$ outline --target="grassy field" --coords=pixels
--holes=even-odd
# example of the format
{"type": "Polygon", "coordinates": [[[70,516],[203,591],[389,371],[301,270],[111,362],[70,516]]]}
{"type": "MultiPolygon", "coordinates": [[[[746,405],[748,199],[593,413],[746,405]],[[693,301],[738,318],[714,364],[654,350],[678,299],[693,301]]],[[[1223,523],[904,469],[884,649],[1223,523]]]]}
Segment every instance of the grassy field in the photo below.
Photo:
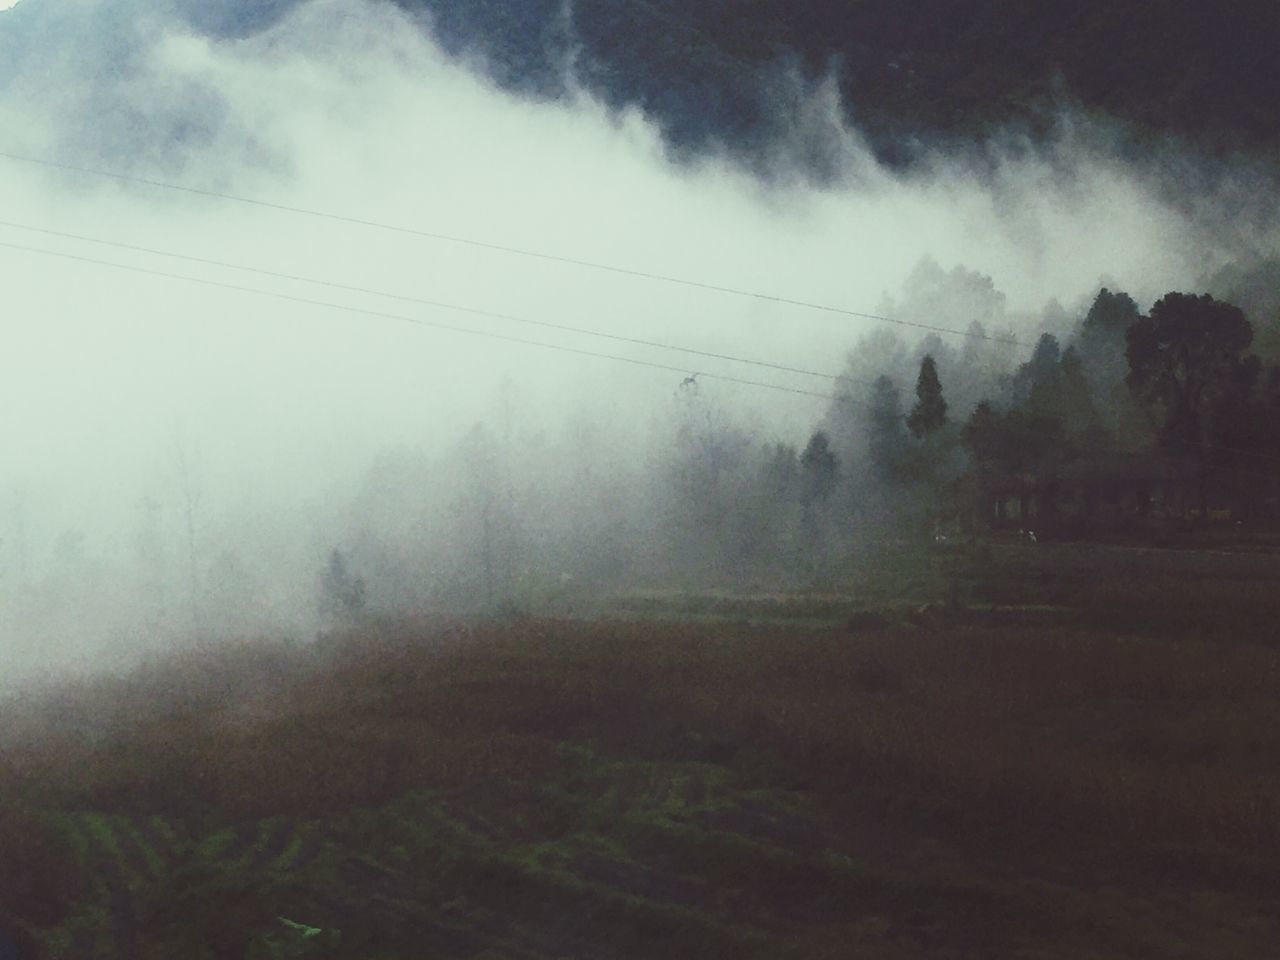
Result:
{"type": "Polygon", "coordinates": [[[0,733],[0,957],[152,958],[279,957],[425,958],[706,957],[781,958],[1272,958],[1280,939],[1280,598],[1270,557],[1068,547],[1005,550],[929,563],[896,599],[875,583],[806,597],[651,594],[618,598],[605,619],[384,624],[309,647],[262,643],[172,656],[120,680],[75,683],[5,704],[0,733]],[[935,594],[963,604],[916,603],[935,594]]]}

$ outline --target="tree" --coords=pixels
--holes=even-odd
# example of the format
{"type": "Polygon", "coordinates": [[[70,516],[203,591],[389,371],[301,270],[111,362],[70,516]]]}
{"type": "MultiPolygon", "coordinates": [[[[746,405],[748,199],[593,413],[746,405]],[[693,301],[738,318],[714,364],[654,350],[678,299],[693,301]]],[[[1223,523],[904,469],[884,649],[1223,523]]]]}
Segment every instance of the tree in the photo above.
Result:
{"type": "Polygon", "coordinates": [[[1023,407],[1039,416],[1055,414],[1060,401],[1063,371],[1061,367],[1062,353],[1058,338],[1046,332],[1040,336],[1029,359],[1020,365],[1007,384],[1006,397],[1009,407],[1023,407]]]}
{"type": "Polygon", "coordinates": [[[824,503],[830,496],[836,485],[838,469],[838,461],[830,446],[828,437],[821,429],[812,435],[800,460],[805,482],[804,493],[806,502],[824,503]]]}
{"type": "Polygon", "coordinates": [[[917,401],[906,421],[911,433],[919,439],[924,439],[940,430],[946,423],[947,404],[942,395],[942,389],[937,373],[936,365],[931,355],[925,355],[921,363],[916,389],[917,401]]]}
{"type": "Polygon", "coordinates": [[[820,569],[825,563],[825,546],[820,515],[836,486],[838,474],[838,460],[830,445],[828,437],[822,430],[818,430],[811,437],[800,459],[803,482],[802,507],[802,524],[806,538],[812,546],[820,569]]]}
{"type": "Polygon", "coordinates": [[[673,528],[685,545],[695,540],[699,545],[698,551],[681,548],[685,558],[700,567],[717,566],[735,559],[735,522],[739,517],[743,486],[750,483],[750,454],[752,443],[750,435],[736,424],[725,410],[699,394],[695,387],[684,389],[679,397],[678,420],[672,462],[675,498],[671,501],[673,528]],[[694,560],[694,555],[704,551],[701,560],[694,560]]]}
{"type": "Polygon", "coordinates": [[[769,500],[780,503],[790,499],[798,481],[799,473],[799,461],[794,447],[783,443],[778,443],[764,449],[760,478],[765,493],[769,500]]]}
{"type": "Polygon", "coordinates": [[[1263,379],[1261,361],[1251,353],[1240,360],[1209,409],[1206,431],[1215,446],[1203,457],[1218,466],[1258,467],[1258,460],[1254,455],[1270,447],[1270,436],[1274,430],[1274,406],[1268,403],[1272,398],[1274,369],[1264,382],[1260,397],[1258,386],[1263,379]]]}
{"type": "Polygon", "coordinates": [[[1122,343],[1129,327],[1139,318],[1140,312],[1134,300],[1127,293],[1111,291],[1104,287],[1099,292],[1082,322],[1080,330],[1081,339],[1085,344],[1097,343],[1111,345],[1122,343]]]}
{"type": "Polygon", "coordinates": [[[888,376],[881,375],[874,382],[868,403],[869,412],[868,455],[878,480],[887,481],[896,480],[902,470],[907,439],[899,389],[888,376]]]}
{"type": "Polygon", "coordinates": [[[1150,421],[1125,382],[1128,371],[1126,356],[1126,340],[1128,328],[1142,315],[1135,301],[1126,293],[1103,288],[1099,292],[1079,328],[1076,344],[1083,366],[1083,372],[1096,402],[1100,428],[1104,421],[1111,440],[1121,446],[1144,446],[1150,442],[1150,421]]]}
{"type": "Polygon", "coordinates": [[[1057,412],[1067,433],[1073,438],[1096,442],[1102,437],[1103,429],[1081,358],[1075,347],[1068,347],[1061,356],[1061,381],[1057,412]]]}
{"type": "Polygon", "coordinates": [[[772,563],[787,555],[802,506],[801,499],[801,466],[796,449],[789,444],[777,443],[760,450],[758,473],[740,513],[739,536],[743,554],[754,560],[772,563]]]}
{"type": "Polygon", "coordinates": [[[1058,339],[1050,333],[1043,333],[1037,342],[1031,358],[1019,373],[1025,377],[1026,387],[1025,400],[1032,412],[1042,415],[1053,413],[1058,405],[1062,373],[1061,366],[1062,352],[1058,339]]]}
{"type": "Polygon", "coordinates": [[[1264,450],[1272,456],[1280,456],[1280,366],[1271,366],[1263,380],[1259,405],[1265,425],[1262,434],[1264,450]]]}
{"type": "Polygon", "coordinates": [[[1159,420],[1159,440],[1166,449],[1189,457],[1194,464],[1201,517],[1207,517],[1209,472],[1216,457],[1210,445],[1235,440],[1233,426],[1239,416],[1253,407],[1253,394],[1261,367],[1256,358],[1245,353],[1252,341],[1252,328],[1240,308],[1205,295],[1170,293],[1155,304],[1149,316],[1138,318],[1127,333],[1128,386],[1159,420]]]}
{"type": "Polygon", "coordinates": [[[200,604],[201,585],[200,580],[200,552],[198,546],[198,521],[202,494],[197,468],[183,436],[180,432],[176,438],[175,449],[179,480],[183,501],[183,512],[187,544],[190,612],[194,637],[198,638],[202,631],[202,614],[200,604]]]}
{"type": "Polygon", "coordinates": [[[1001,458],[1001,418],[989,402],[984,400],[976,406],[962,432],[962,440],[979,471],[985,473],[996,469],[1001,458]]]}
{"type": "Polygon", "coordinates": [[[351,573],[345,555],[336,548],[331,553],[321,578],[319,605],[321,616],[330,624],[341,626],[352,626],[360,620],[365,611],[365,582],[351,573]]]}
{"type": "Polygon", "coordinates": [[[1252,341],[1252,328],[1240,308],[1203,295],[1170,293],[1155,304],[1149,315],[1136,319],[1127,332],[1128,385],[1133,393],[1160,417],[1160,440],[1168,449],[1201,450],[1209,440],[1210,415],[1217,404],[1240,389],[1242,378],[1247,378],[1245,353],[1252,341]]]}

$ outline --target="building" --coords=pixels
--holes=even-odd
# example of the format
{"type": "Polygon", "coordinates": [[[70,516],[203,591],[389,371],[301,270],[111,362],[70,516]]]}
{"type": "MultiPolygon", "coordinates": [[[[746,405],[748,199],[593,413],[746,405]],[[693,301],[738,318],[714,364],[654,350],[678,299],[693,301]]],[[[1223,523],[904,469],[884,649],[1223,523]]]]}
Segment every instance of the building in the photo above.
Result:
{"type": "Polygon", "coordinates": [[[1280,516],[1280,474],[1226,467],[1204,469],[1198,462],[1147,453],[1092,453],[1033,472],[990,479],[984,496],[988,518],[993,526],[1081,531],[1123,527],[1152,527],[1203,519],[1216,523],[1269,520],[1280,516]]]}

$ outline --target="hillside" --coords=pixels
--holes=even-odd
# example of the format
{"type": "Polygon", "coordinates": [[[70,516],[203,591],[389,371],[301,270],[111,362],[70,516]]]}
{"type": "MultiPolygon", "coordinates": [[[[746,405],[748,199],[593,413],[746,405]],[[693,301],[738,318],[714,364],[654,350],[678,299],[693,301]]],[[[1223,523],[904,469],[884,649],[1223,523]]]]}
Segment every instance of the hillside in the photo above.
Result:
{"type": "Polygon", "coordinates": [[[771,134],[784,107],[764,94],[758,78],[794,67],[812,81],[834,67],[850,118],[870,139],[882,158],[906,164],[931,142],[954,147],[1011,126],[1041,133],[1052,123],[1055,104],[1073,102],[1127,121],[1151,136],[1184,138],[1210,151],[1261,150],[1274,155],[1280,143],[1273,105],[1280,100],[1280,7],[1266,0],[1237,0],[1212,6],[1180,0],[1161,4],[1138,0],[1027,4],[1006,0],[919,0],[909,7],[891,0],[793,3],[782,0],[649,0],[645,2],[533,0],[516,1],[399,0],[404,7],[428,11],[451,48],[484,53],[501,83],[544,94],[556,93],[568,44],[578,45],[578,74],[600,95],[614,104],[638,104],[659,119],[674,145],[688,148],[722,140],[744,148],[771,134]]]}
{"type": "MultiPolygon", "coordinates": [[[[1065,105],[1125,126],[1125,148],[1135,157],[1166,140],[1221,158],[1241,152],[1273,162],[1280,157],[1280,126],[1274,122],[1274,104],[1280,101],[1280,6],[1270,0],[1230,0],[1213,6],[1182,0],[1089,0],[1028,4],[1005,0],[859,0],[855,2],[762,0],[390,0],[422,20],[448,50],[487,71],[501,87],[540,98],[563,97],[570,63],[577,82],[613,107],[638,107],[658,124],[677,155],[725,146],[747,160],[759,160],[761,148],[792,128],[805,97],[828,78],[836,78],[845,115],[884,163],[907,169],[931,150],[967,151],[1011,132],[1042,138],[1053,129],[1065,105]]],[[[0,48],[14,63],[31,38],[86,31],[121,36],[117,14],[80,10],[58,0],[19,4],[9,15],[14,37],[0,33],[0,48]]],[[[217,38],[249,37],[281,21],[301,0],[271,0],[217,5],[171,0],[165,7],[196,31],[217,38]]],[[[819,176],[824,172],[822,150],[804,158],[819,176]]],[[[112,56],[130,59],[128,47],[112,56]]]]}
{"type": "MultiPolygon", "coordinates": [[[[392,0],[423,19],[451,52],[483,64],[502,87],[544,98],[563,96],[569,61],[579,82],[614,107],[637,106],[658,122],[677,153],[725,144],[747,158],[792,122],[801,95],[795,76],[810,90],[830,74],[836,76],[846,114],[885,162],[907,168],[931,148],[966,149],[1010,130],[1041,137],[1051,129],[1064,105],[1125,122],[1135,155],[1168,138],[1219,156],[1242,152],[1280,158],[1280,126],[1274,122],[1274,104],[1280,101],[1280,7],[1272,0],[1230,0],[1212,5],[1182,0],[1082,0],[1029,4],[1006,0],[859,0],[855,2],[760,0],[392,0]]],[[[214,5],[173,0],[175,8],[196,30],[220,37],[250,36],[281,19],[299,0],[214,5]]]]}
{"type": "Polygon", "coordinates": [[[1273,556],[1093,549],[1000,550],[982,566],[967,612],[888,605],[837,619],[823,598],[791,597],[749,617],[685,596],[679,618],[385,624],[313,646],[259,643],[173,656],[127,678],[77,684],[4,704],[0,740],[0,955],[36,958],[421,957],[532,960],[573,957],[912,958],[1004,957],[1269,958],[1276,942],[1278,720],[1273,556]]]}

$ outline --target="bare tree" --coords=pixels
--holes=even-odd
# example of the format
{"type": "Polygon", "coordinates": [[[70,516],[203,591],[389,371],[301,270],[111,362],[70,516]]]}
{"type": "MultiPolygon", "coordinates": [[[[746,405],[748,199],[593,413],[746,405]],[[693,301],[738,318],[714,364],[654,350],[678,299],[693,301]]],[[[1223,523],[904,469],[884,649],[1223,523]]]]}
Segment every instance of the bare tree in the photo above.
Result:
{"type": "Polygon", "coordinates": [[[187,546],[188,561],[190,613],[194,638],[200,638],[202,631],[202,619],[200,597],[199,555],[197,534],[199,509],[203,498],[193,454],[189,450],[181,431],[175,436],[175,451],[187,546]]]}

